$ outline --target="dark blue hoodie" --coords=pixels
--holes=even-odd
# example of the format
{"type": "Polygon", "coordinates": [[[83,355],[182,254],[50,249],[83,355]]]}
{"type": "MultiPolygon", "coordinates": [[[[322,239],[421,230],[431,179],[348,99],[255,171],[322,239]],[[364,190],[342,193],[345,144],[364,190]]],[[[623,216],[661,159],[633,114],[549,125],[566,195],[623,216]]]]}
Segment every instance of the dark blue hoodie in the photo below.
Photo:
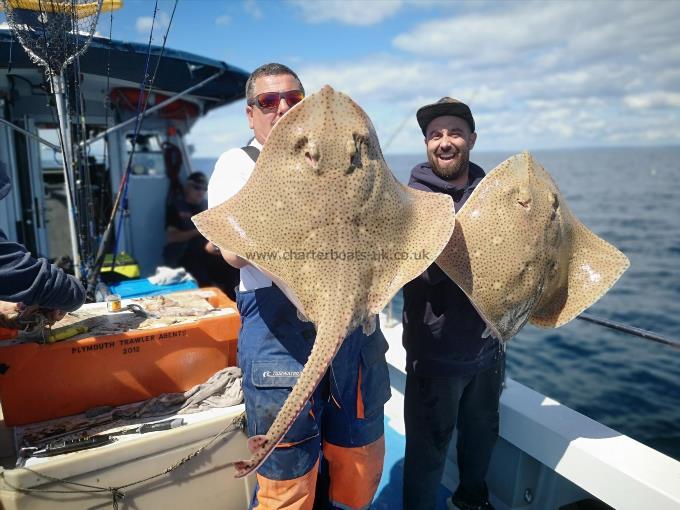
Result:
{"type": "MultiPolygon", "coordinates": [[[[498,341],[490,337],[485,339],[481,337],[486,325],[463,292],[436,264],[432,264],[424,273],[404,286],[403,343],[407,353],[407,370],[421,376],[437,377],[466,375],[486,369],[496,362],[502,354],[498,341]]],[[[456,211],[460,209],[485,174],[481,167],[470,162],[468,184],[461,188],[453,185],[437,176],[433,171],[429,163],[423,163],[413,168],[408,186],[419,190],[445,193],[453,198],[456,211]]]]}
{"type": "MultiPolygon", "coordinates": [[[[73,277],[67,274],[43,258],[34,258],[22,245],[8,240],[4,232],[0,229],[0,300],[23,303],[27,305],[37,305],[44,308],[72,311],[81,306],[85,300],[85,292],[81,284],[73,277]]],[[[8,175],[2,162],[0,162],[0,201],[9,193],[11,185],[8,175]]]]}

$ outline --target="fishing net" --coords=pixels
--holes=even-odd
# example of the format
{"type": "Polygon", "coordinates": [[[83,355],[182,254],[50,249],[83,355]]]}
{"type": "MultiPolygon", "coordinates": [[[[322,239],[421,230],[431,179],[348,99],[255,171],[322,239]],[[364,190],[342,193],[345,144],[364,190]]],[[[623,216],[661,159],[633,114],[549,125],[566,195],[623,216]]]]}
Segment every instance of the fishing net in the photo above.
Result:
{"type": "Polygon", "coordinates": [[[94,33],[103,2],[110,5],[111,1],[97,0],[0,0],[0,4],[5,10],[8,23],[33,62],[45,68],[48,74],[53,76],[61,74],[62,70],[79,55],[85,52],[94,33]]]}
{"type": "Polygon", "coordinates": [[[71,125],[64,76],[66,67],[87,50],[96,27],[99,15],[102,10],[113,10],[121,7],[121,0],[0,0],[0,5],[6,13],[7,21],[17,38],[33,62],[44,68],[54,96],[59,120],[59,131],[62,153],[72,257],[76,276],[81,276],[81,249],[77,233],[78,214],[74,191],[76,180],[74,173],[73,145],[71,141],[71,125]]]}

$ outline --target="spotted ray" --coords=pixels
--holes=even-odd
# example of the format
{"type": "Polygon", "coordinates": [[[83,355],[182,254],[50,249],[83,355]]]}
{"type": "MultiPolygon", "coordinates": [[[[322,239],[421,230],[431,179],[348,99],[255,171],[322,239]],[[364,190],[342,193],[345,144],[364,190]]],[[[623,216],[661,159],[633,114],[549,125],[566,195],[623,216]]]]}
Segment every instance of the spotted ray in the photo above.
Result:
{"type": "Polygon", "coordinates": [[[457,226],[449,243],[436,262],[466,294],[487,324],[493,336],[506,341],[516,334],[528,321],[540,327],[558,327],[570,321],[604,295],[630,265],[627,257],[616,248],[597,236],[581,223],[570,210],[551,176],[529,153],[525,152],[503,162],[485,177],[456,215],[457,226]]]}
{"type": "Polygon", "coordinates": [[[452,200],[447,196],[408,189],[396,180],[385,163],[374,128],[365,112],[347,96],[326,86],[290,110],[273,128],[250,178],[239,193],[221,205],[195,216],[193,220],[201,233],[223,250],[234,252],[268,273],[281,285],[303,316],[315,324],[317,335],[312,351],[297,382],[266,435],[253,437],[249,442],[253,455],[250,460],[236,462],[236,476],[244,476],[261,465],[290,427],[313,392],[347,334],[362,324],[366,333],[371,331],[377,314],[403,285],[423,272],[434,260],[449,240],[455,224],[452,200]]]}

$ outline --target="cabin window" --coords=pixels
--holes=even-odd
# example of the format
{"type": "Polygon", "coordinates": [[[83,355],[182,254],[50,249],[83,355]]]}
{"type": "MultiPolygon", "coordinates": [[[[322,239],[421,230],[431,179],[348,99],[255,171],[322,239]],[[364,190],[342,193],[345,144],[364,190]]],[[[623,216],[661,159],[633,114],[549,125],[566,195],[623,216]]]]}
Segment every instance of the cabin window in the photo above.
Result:
{"type": "MultiPolygon", "coordinates": [[[[164,175],[165,171],[164,154],[161,146],[162,142],[158,134],[154,133],[140,134],[137,135],[134,155],[131,164],[131,170],[134,175],[164,175]]],[[[126,137],[127,154],[132,153],[134,133],[128,133],[126,137]]]]}

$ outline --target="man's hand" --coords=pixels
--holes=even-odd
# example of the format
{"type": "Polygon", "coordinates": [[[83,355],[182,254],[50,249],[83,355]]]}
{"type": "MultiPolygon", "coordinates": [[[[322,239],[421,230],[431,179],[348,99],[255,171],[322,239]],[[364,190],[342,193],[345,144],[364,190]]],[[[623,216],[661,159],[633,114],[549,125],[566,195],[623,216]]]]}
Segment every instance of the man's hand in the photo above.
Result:
{"type": "Polygon", "coordinates": [[[231,252],[221,251],[216,245],[209,241],[208,241],[204,247],[205,251],[213,255],[221,255],[224,260],[230,265],[235,268],[239,269],[249,264],[248,261],[231,252]]]}
{"type": "Polygon", "coordinates": [[[249,264],[247,260],[242,258],[239,256],[231,252],[221,251],[221,255],[226,262],[233,267],[239,269],[249,264]]]}
{"type": "Polygon", "coordinates": [[[216,255],[217,256],[221,254],[219,249],[216,245],[209,241],[204,245],[204,250],[208,253],[212,255],[216,255]]]}
{"type": "Polygon", "coordinates": [[[20,313],[20,320],[23,322],[30,322],[37,319],[40,316],[44,317],[46,323],[50,325],[62,319],[66,315],[65,311],[57,309],[52,309],[40,308],[36,305],[27,306],[22,304],[19,305],[20,313]]]}
{"type": "Polygon", "coordinates": [[[0,314],[7,316],[17,313],[18,309],[18,304],[13,302],[0,301],[0,314]]]}
{"type": "Polygon", "coordinates": [[[487,326],[480,337],[484,339],[485,339],[490,337],[496,340],[500,340],[499,339],[493,332],[492,328],[488,325],[487,326]]]}
{"type": "Polygon", "coordinates": [[[59,321],[60,320],[66,315],[66,312],[62,310],[55,309],[51,309],[43,312],[45,315],[49,323],[52,324],[59,321]]]}

